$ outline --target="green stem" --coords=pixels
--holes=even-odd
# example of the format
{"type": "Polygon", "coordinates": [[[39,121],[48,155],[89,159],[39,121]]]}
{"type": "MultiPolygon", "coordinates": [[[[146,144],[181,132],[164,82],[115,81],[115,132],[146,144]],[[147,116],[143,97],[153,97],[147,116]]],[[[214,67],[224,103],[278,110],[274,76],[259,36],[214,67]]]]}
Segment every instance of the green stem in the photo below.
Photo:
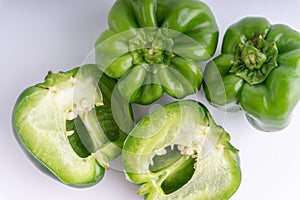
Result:
{"type": "Polygon", "coordinates": [[[169,64],[173,56],[172,52],[172,48],[174,44],[173,40],[167,36],[167,30],[159,28],[140,28],[137,32],[136,36],[129,40],[129,49],[132,54],[133,60],[133,64],[140,64],[144,63],[151,64],[169,64]]]}
{"type": "Polygon", "coordinates": [[[264,35],[256,35],[254,38],[244,43],[239,45],[235,53],[235,60],[229,72],[243,79],[251,85],[262,83],[268,76],[273,69],[278,66],[277,61],[278,54],[278,50],[275,42],[269,41],[267,39],[264,35]]]}
{"type": "Polygon", "coordinates": [[[260,52],[260,50],[256,48],[250,44],[251,45],[246,44],[243,48],[242,50],[241,57],[242,61],[245,63],[246,67],[250,69],[251,70],[256,69],[260,69],[266,61],[267,59],[266,55],[264,53],[260,52]]]}

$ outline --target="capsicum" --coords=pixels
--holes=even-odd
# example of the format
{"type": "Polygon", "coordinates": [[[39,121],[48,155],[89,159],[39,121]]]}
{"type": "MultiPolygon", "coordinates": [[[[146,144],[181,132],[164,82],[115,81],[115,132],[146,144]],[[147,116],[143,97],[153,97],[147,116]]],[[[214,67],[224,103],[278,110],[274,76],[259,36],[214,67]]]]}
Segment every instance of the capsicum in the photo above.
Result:
{"type": "Polygon", "coordinates": [[[180,100],[161,106],[139,121],[130,133],[125,141],[122,156],[127,179],[136,184],[142,184],[137,194],[144,195],[146,200],[177,200],[184,199],[188,200],[217,199],[223,200],[228,199],[233,195],[240,185],[241,179],[241,173],[238,152],[230,143],[230,135],[220,126],[216,125],[209,112],[204,105],[194,101],[188,100],[180,100]]]}
{"type": "Polygon", "coordinates": [[[209,59],[214,53],[216,49],[218,38],[218,27],[213,14],[207,5],[197,0],[117,0],[112,7],[109,13],[108,20],[108,26],[110,27],[101,34],[95,44],[96,62],[100,69],[113,78],[119,79],[117,86],[121,94],[130,102],[135,102],[141,104],[150,104],[162,96],[164,92],[175,98],[182,98],[199,90],[202,80],[202,72],[200,67],[198,61],[209,59]]]}
{"type": "Polygon", "coordinates": [[[104,174],[105,169],[109,167],[108,161],[116,157],[120,154],[123,143],[130,129],[131,114],[129,105],[120,99],[118,94],[113,92],[116,81],[106,76],[94,65],[83,65],[85,66],[75,68],[69,71],[56,73],[49,72],[43,83],[39,83],[24,90],[17,100],[13,114],[13,124],[15,135],[17,139],[26,153],[40,169],[52,175],[64,183],[70,185],[78,187],[83,187],[92,185],[100,181],[104,174]],[[111,105],[118,107],[118,112],[113,112],[111,105]],[[116,124],[122,119],[125,123],[122,125],[116,124]]]}
{"type": "Polygon", "coordinates": [[[215,106],[225,108],[229,110],[236,110],[240,109],[244,110],[248,121],[256,128],[263,131],[277,131],[286,127],[289,123],[291,114],[298,102],[300,97],[300,92],[299,88],[300,82],[300,35],[297,31],[286,25],[282,24],[271,24],[265,17],[246,17],[231,25],[227,30],[224,36],[222,45],[221,54],[207,64],[204,74],[204,88],[207,99],[215,106]]]}

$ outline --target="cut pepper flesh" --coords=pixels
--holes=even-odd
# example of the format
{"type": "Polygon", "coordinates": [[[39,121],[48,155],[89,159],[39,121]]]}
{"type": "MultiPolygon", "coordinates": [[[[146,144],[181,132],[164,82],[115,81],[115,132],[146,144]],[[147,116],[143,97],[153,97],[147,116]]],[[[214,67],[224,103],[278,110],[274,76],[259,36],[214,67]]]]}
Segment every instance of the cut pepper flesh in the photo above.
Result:
{"type": "Polygon", "coordinates": [[[146,199],[217,199],[227,199],[236,191],[240,184],[241,176],[237,151],[229,142],[230,138],[228,134],[221,127],[216,125],[209,113],[205,107],[193,101],[186,100],[171,103],[165,106],[159,108],[141,120],[135,127],[129,135],[125,142],[123,152],[123,160],[127,179],[135,183],[142,184],[138,194],[146,195],[146,199]],[[183,183],[179,181],[186,179],[187,176],[191,178],[183,183]],[[166,156],[162,160],[158,158],[163,156],[166,156]],[[156,162],[157,158],[161,162],[156,162]],[[176,151],[180,151],[179,155],[176,151]]]}
{"type": "Polygon", "coordinates": [[[112,93],[115,81],[102,74],[95,65],[86,65],[79,68],[75,68],[67,72],[60,72],[56,74],[49,72],[44,82],[31,87],[25,90],[20,96],[15,106],[13,117],[13,124],[16,137],[27,154],[33,159],[35,164],[56,177],[61,181],[67,184],[77,186],[88,186],[97,183],[102,179],[104,172],[104,168],[108,168],[108,160],[117,157],[121,152],[122,145],[126,136],[124,132],[117,127],[111,109],[111,104],[112,93]],[[106,86],[110,90],[105,90],[106,86]]]}

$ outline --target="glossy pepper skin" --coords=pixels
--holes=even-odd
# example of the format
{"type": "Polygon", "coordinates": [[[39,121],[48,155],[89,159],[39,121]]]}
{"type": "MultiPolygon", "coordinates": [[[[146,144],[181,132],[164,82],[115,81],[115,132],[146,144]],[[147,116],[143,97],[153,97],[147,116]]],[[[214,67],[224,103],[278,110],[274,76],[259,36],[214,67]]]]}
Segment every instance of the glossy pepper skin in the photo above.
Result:
{"type": "Polygon", "coordinates": [[[231,110],[241,109],[245,111],[246,116],[249,122],[257,129],[264,131],[277,131],[283,129],[288,125],[292,111],[299,101],[300,95],[299,84],[300,86],[300,34],[296,31],[286,25],[280,24],[271,25],[267,19],[260,17],[246,17],[231,25],[227,30],[224,36],[221,54],[207,64],[204,74],[204,88],[207,99],[215,106],[231,110]]]}
{"type": "Polygon", "coordinates": [[[183,100],[170,103],[158,108],[140,120],[130,133],[125,141],[122,155],[125,173],[128,180],[136,184],[141,184],[138,194],[145,195],[145,199],[150,200],[193,200],[214,199],[227,200],[233,195],[240,185],[241,179],[241,173],[238,152],[230,143],[230,135],[221,127],[216,125],[207,109],[201,104],[197,102],[188,100],[183,100]]]}
{"type": "Polygon", "coordinates": [[[150,104],[162,96],[164,92],[175,98],[181,98],[194,93],[200,88],[202,81],[202,71],[197,61],[209,59],[215,52],[218,39],[218,27],[212,12],[206,4],[197,0],[117,0],[111,9],[108,18],[108,22],[109,28],[101,34],[95,44],[96,58],[96,62],[101,70],[105,72],[108,76],[119,79],[117,85],[120,92],[129,102],[133,102],[141,104],[150,104]]]}
{"type": "Polygon", "coordinates": [[[100,181],[103,177],[105,169],[108,168],[108,161],[114,158],[120,154],[122,146],[130,127],[117,126],[118,118],[129,124],[126,120],[130,112],[126,113],[125,111],[131,111],[127,104],[121,104],[120,95],[112,94],[116,81],[108,77],[99,71],[96,65],[85,65],[66,72],[60,72],[56,74],[49,72],[43,83],[37,84],[26,89],[19,97],[16,103],[13,114],[13,127],[16,138],[25,152],[38,168],[64,183],[76,187],[85,187],[93,185],[100,181]],[[111,105],[115,105],[119,111],[114,113],[111,105]],[[117,102],[122,105],[115,104],[117,102]]]}

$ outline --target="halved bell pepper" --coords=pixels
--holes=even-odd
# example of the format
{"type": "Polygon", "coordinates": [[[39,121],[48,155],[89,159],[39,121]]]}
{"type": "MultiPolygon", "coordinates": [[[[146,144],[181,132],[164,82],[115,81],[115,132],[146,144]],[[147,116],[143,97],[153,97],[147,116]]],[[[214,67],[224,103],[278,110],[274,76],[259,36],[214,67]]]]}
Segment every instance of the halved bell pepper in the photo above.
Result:
{"type": "Polygon", "coordinates": [[[121,152],[124,140],[131,127],[131,111],[129,105],[124,102],[117,93],[113,93],[113,91],[116,81],[108,77],[104,74],[94,65],[83,65],[85,66],[75,68],[67,72],[60,72],[56,74],[49,72],[44,82],[28,88],[21,94],[16,103],[13,114],[13,124],[15,135],[17,139],[27,154],[39,168],[55,177],[66,184],[78,187],[83,187],[92,185],[98,182],[102,179],[105,170],[109,165],[108,161],[118,156],[121,152]],[[114,105],[117,110],[112,110],[112,105],[114,105]],[[124,124],[118,124],[122,120],[124,124]]]}
{"type": "Polygon", "coordinates": [[[101,34],[95,44],[96,58],[96,62],[101,70],[105,72],[108,76],[119,79],[117,86],[121,94],[130,102],[135,102],[141,104],[150,104],[162,96],[164,92],[175,98],[182,98],[199,90],[202,80],[202,71],[197,61],[209,59],[214,53],[216,49],[218,38],[218,27],[213,14],[207,5],[197,0],[117,0],[111,9],[108,18],[108,22],[109,28],[101,34]]]}
{"type": "Polygon", "coordinates": [[[141,184],[138,194],[145,195],[145,199],[150,200],[201,200],[205,199],[209,200],[216,199],[224,200],[228,199],[235,193],[239,186],[241,181],[241,173],[238,152],[230,143],[230,135],[221,127],[216,125],[207,109],[201,104],[194,101],[186,100],[182,100],[168,104],[158,108],[138,122],[130,133],[125,141],[122,155],[126,176],[128,180],[136,184],[141,184]]]}
{"type": "Polygon", "coordinates": [[[266,18],[258,17],[246,17],[231,25],[227,30],[224,36],[221,55],[208,63],[205,69],[204,76],[204,88],[207,99],[214,105],[218,107],[222,107],[228,110],[236,110],[241,109],[245,111],[248,120],[255,128],[265,131],[277,131],[286,127],[289,123],[291,114],[300,99],[300,35],[297,31],[286,25],[280,24],[271,25],[266,18]]]}

